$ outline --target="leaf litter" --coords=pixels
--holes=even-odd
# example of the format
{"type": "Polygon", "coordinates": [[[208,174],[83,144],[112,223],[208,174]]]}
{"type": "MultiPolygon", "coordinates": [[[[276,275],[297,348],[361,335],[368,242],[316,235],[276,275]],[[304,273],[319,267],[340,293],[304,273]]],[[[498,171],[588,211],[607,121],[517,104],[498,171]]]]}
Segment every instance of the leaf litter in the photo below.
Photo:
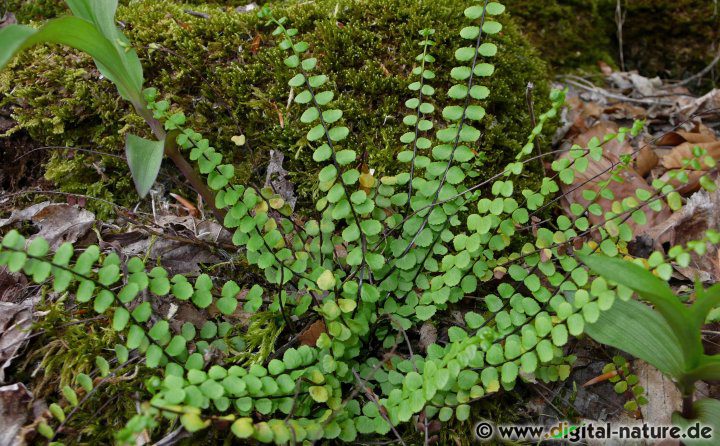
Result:
{"type": "MultiPolygon", "coordinates": [[[[693,95],[684,85],[646,78],[634,72],[614,72],[608,66],[604,69],[605,85],[599,86],[577,76],[566,76],[562,86],[569,88],[568,107],[562,115],[562,121],[553,141],[556,147],[567,150],[574,144],[585,145],[595,137],[602,142],[603,134],[616,132],[619,127],[632,127],[633,120],[645,120],[645,133],[622,142],[612,141],[603,145],[603,156],[597,161],[592,161],[585,172],[576,175],[572,184],[562,184],[564,211],[571,215],[569,205],[574,202],[586,205],[581,191],[588,189],[598,192],[598,183],[610,176],[604,171],[625,157],[631,157],[631,163],[623,173],[624,183],[608,183],[617,200],[633,196],[639,187],[654,192],[653,181],[660,178],[673,184],[673,173],[685,168],[689,181],[685,185],[674,184],[683,198],[683,206],[674,213],[664,206],[662,213],[646,212],[647,222],[641,226],[633,222],[636,237],[631,254],[646,258],[654,249],[664,251],[666,247],[700,239],[707,229],[720,230],[720,189],[710,193],[700,188],[699,179],[708,174],[716,185],[718,180],[713,168],[720,159],[720,89],[714,89],[700,96],[693,95]]],[[[608,361],[592,348],[578,346],[578,359],[569,380],[550,389],[537,389],[542,398],[535,404],[527,405],[541,417],[548,416],[566,420],[567,414],[552,401],[565,403],[566,410],[573,410],[597,421],[634,422],[639,415],[647,421],[657,421],[679,407],[680,397],[674,385],[653,368],[640,361],[635,361],[635,372],[649,396],[650,405],[641,407],[638,414],[625,411],[607,378],[597,367],[608,361]],[[577,383],[586,383],[587,388],[576,388],[577,383]]],[[[708,246],[705,253],[691,252],[690,264],[685,268],[675,264],[671,285],[680,290],[689,290],[694,280],[712,283],[720,282],[720,251],[717,246],[708,246]]],[[[700,390],[705,396],[720,393],[720,387],[703,384],[700,390]]],[[[712,347],[720,336],[706,336],[706,340],[712,347]]],[[[610,201],[602,199],[599,203],[607,212],[610,201]]],[[[588,214],[588,219],[595,224],[601,222],[598,217],[588,214]]],[[[720,309],[710,314],[720,322],[720,309]]]]}

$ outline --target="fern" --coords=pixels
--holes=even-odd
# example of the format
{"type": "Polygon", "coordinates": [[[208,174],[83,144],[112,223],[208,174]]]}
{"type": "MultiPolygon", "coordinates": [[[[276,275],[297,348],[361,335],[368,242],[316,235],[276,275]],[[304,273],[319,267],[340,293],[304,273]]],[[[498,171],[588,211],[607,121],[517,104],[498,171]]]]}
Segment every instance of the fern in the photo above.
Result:
{"type": "MultiPolygon", "coordinates": [[[[498,50],[492,38],[503,29],[497,18],[506,10],[499,2],[481,1],[463,10],[469,24],[459,32],[464,44],[454,53],[458,65],[449,71],[455,83],[446,93],[450,103],[437,115],[432,29],[421,30],[404,124],[407,128],[397,158],[403,167],[393,175],[378,178],[345,141],[350,130],[316,58],[286,18],[275,18],[267,7],[261,11],[286,54],[285,64],[296,73],[288,85],[297,91],[293,101],[303,109],[299,122],[307,127],[306,141],[315,146],[313,160],[324,165],[317,180],[323,194],[310,218],[298,219],[283,198],[271,189],[233,183],[234,170],[202,135],[186,127],[183,113],[168,113],[172,105],[151,88],[144,91],[146,105],[198,168],[216,194],[215,208],[225,211],[224,226],[234,231],[232,241],[263,274],[267,283],[254,285],[240,302],[240,286],[233,281],[217,283],[206,273],[193,279],[145,264],[141,258],[121,259],[92,245],[79,254],[67,243],[52,254],[43,239],[28,241],[14,230],[3,237],[0,263],[13,271],[22,271],[39,284],[51,279],[55,293],[71,293],[78,303],[112,316],[112,329],[122,334],[125,344],[114,346],[118,365],[140,357],[155,376],[146,383],[150,400],[117,436],[120,443],[133,443],[138,433],[158,427],[161,417],[178,419],[190,433],[221,423],[230,424],[234,436],[281,444],[330,439],[352,442],[361,437],[395,434],[403,442],[399,428],[417,415],[442,421],[470,419],[471,403],[517,385],[519,379],[554,381],[567,378],[574,358],[563,351],[571,336],[578,336],[618,299],[630,299],[632,290],[591,274],[575,256],[599,251],[621,257],[633,235],[629,220],[643,221],[645,208],[662,209],[666,199],[677,201],[672,185],[659,184],[657,193],[637,190],[637,199],[614,200],[611,184],[619,181],[629,159],[612,166],[596,191],[585,194],[588,205],[572,204],[574,218],[538,219],[557,199],[560,183],[570,184],[602,155],[603,143],[639,133],[641,125],[570,150],[552,164],[553,172],[535,189],[516,190],[514,180],[545,155],[531,157],[535,140],[564,104],[564,91],[552,93],[553,108],[542,114],[516,159],[492,178],[477,178],[479,131],[473,124],[487,118],[482,102],[492,94],[482,81],[495,73],[492,61],[498,50]],[[227,321],[209,321],[199,330],[187,323],[177,334],[155,310],[159,299],[187,300],[201,310],[214,306],[223,315],[233,315],[239,307],[255,316],[245,334],[227,321]],[[450,327],[425,353],[413,350],[413,330],[452,309],[463,309],[463,322],[450,327]],[[320,320],[325,328],[313,346],[295,344],[299,331],[320,320]],[[280,338],[292,342],[276,355],[270,351],[280,338]],[[614,201],[607,212],[597,202],[602,199],[614,201]]],[[[64,392],[67,406],[54,405],[51,412],[64,426],[66,409],[82,404],[69,386],[64,392]]],[[[108,359],[97,358],[101,377],[110,375],[108,359]]],[[[45,423],[41,433],[53,439],[59,434],[45,423]]],[[[94,383],[82,377],[82,388],[91,393],[94,383]]],[[[686,257],[686,251],[679,247],[671,254],[686,257]]]]}

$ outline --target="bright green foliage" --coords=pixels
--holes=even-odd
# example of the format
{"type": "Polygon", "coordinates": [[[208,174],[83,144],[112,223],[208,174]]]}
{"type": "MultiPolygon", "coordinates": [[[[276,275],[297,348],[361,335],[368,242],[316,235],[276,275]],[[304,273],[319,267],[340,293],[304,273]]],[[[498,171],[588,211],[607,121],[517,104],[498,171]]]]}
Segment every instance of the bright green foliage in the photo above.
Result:
{"type": "MultiPolygon", "coordinates": [[[[48,280],[55,291],[75,293],[79,302],[111,317],[110,327],[124,337],[114,350],[120,364],[140,357],[153,376],[146,381],[149,401],[118,435],[118,441],[131,444],[139,433],[156,427],[160,416],[176,418],[189,433],[207,429],[214,421],[225,422],[236,437],[280,444],[324,439],[354,442],[363,436],[386,435],[422,412],[429,419],[470,421],[472,403],[530,378],[547,382],[567,379],[574,359],[565,355],[562,347],[613,308],[628,301],[641,282],[625,283],[611,274],[607,278],[592,276],[577,256],[592,264],[598,250],[613,256],[625,251],[633,233],[626,221],[648,205],[661,208],[673,187],[661,185],[658,196],[613,202],[610,209],[601,209],[596,199],[607,196],[611,182],[622,181],[620,163],[585,206],[572,207],[576,215],[539,223],[534,219],[552,204],[561,182],[569,183],[602,153],[602,142],[595,140],[553,163],[553,172],[535,189],[523,188],[518,180],[534,162],[533,143],[564,103],[564,92],[552,93],[552,107],[540,116],[526,143],[503,169],[491,177],[479,176],[487,105],[494,92],[488,85],[496,70],[504,8],[499,2],[473,2],[457,12],[465,17],[452,67],[439,67],[433,53],[437,46],[432,28],[422,28],[408,88],[398,171],[389,176],[376,173],[350,141],[351,127],[312,47],[286,17],[277,18],[266,8],[261,13],[278,42],[283,64],[295,73],[287,80],[306,140],[320,166],[315,182],[322,195],[308,219],[296,219],[290,206],[276,191],[237,181],[234,166],[203,135],[185,125],[185,118],[153,89],[143,91],[147,107],[172,135],[217,193],[215,206],[227,212],[222,225],[234,232],[232,240],[266,279],[243,294],[242,311],[254,314],[246,334],[222,318],[208,321],[199,329],[184,324],[179,330],[160,314],[153,314],[153,302],[176,299],[229,316],[240,308],[240,287],[232,281],[217,285],[207,273],[191,279],[134,258],[122,266],[119,257],[92,246],[79,253],[68,243],[51,255],[42,240],[29,242],[14,230],[3,237],[0,263],[42,282],[48,280]],[[424,353],[412,349],[407,333],[477,295],[483,296],[463,321],[447,330],[447,342],[430,344],[424,353]],[[281,332],[294,336],[296,324],[322,319],[326,328],[312,345],[292,345],[270,356],[270,349],[281,332]],[[449,71],[452,85],[443,92],[432,83],[441,69],[449,71]],[[603,224],[590,224],[588,214],[603,216],[603,224]],[[599,234],[600,243],[586,241],[591,234],[599,234]],[[266,315],[276,314],[277,327],[266,315]]],[[[621,139],[640,130],[636,125],[604,140],[621,139]]],[[[62,392],[69,404],[77,404],[72,387],[62,392]]],[[[87,389],[92,383],[78,376],[75,383],[87,389]]],[[[107,370],[107,360],[97,359],[98,368],[107,370]]]]}
{"type": "Polygon", "coordinates": [[[629,399],[624,405],[625,409],[633,414],[639,411],[641,406],[648,404],[645,388],[638,384],[639,378],[630,372],[630,366],[627,360],[621,356],[614,356],[612,362],[607,364],[602,370],[604,374],[613,373],[616,375],[609,378],[610,383],[613,383],[615,392],[621,395],[626,395],[629,399]]]}
{"type": "MultiPolygon", "coordinates": [[[[597,320],[587,327],[587,333],[596,341],[615,347],[646,361],[671,378],[685,398],[692,400],[696,381],[701,380],[720,380],[720,355],[709,355],[704,353],[701,330],[710,312],[720,305],[720,285],[716,284],[706,289],[699,280],[695,287],[695,302],[687,308],[672,291],[666,282],[654,274],[635,264],[615,258],[610,258],[600,254],[580,257],[594,271],[610,277],[630,288],[653,305],[654,309],[636,300],[620,301],[599,316],[597,320]]],[[[663,256],[652,255],[647,261],[657,265],[663,256]]]]}

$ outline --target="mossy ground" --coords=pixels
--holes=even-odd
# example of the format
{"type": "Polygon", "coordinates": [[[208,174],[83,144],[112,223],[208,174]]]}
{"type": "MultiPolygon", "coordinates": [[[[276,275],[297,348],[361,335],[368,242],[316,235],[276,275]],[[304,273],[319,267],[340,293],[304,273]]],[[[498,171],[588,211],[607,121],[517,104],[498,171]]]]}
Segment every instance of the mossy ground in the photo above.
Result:
{"type": "MultiPolygon", "coordinates": [[[[714,1],[702,0],[621,0],[621,6],[625,17],[622,30],[625,65],[626,70],[638,70],[642,75],[676,79],[682,79],[700,71],[712,61],[720,47],[720,4],[714,1]]],[[[615,16],[618,0],[505,0],[509,10],[548,63],[559,72],[575,69],[592,71],[599,60],[619,67],[619,53],[618,28],[615,16]]],[[[717,76],[705,83],[709,86],[719,80],[717,76]]]]}
{"type": "MultiPolygon", "coordinates": [[[[80,392],[80,387],[74,380],[78,373],[85,373],[97,379],[97,369],[94,361],[96,356],[104,356],[108,347],[120,341],[116,333],[108,327],[108,320],[104,318],[77,320],[83,316],[68,308],[63,300],[55,301],[43,299],[36,308],[45,315],[33,326],[33,333],[39,335],[32,339],[27,346],[20,362],[14,367],[10,382],[24,382],[31,390],[36,399],[51,402],[62,400],[60,389],[67,384],[80,392]]],[[[78,441],[68,444],[112,444],[115,435],[136,412],[137,391],[144,386],[143,382],[148,376],[145,369],[129,366],[118,375],[101,384],[99,379],[95,381],[97,390],[68,420],[65,431],[78,441]]],[[[42,444],[36,437],[31,444],[42,444]]],[[[118,364],[112,363],[111,370],[116,368],[118,364]]],[[[78,398],[84,398],[86,394],[80,393],[78,398]]]]}
{"type": "Polygon", "coordinates": [[[512,16],[516,18],[523,31],[540,51],[544,60],[558,71],[581,69],[595,69],[598,61],[614,64],[617,48],[614,42],[614,25],[612,11],[608,9],[615,0],[504,0],[512,16]]]}
{"type": "MultiPolygon", "coordinates": [[[[317,182],[311,156],[313,148],[303,137],[304,131],[297,123],[299,107],[286,107],[291,93],[286,81],[292,76],[268,31],[253,14],[241,14],[222,8],[197,5],[192,8],[210,15],[206,20],[187,14],[182,5],[142,0],[119,8],[118,17],[142,58],[148,86],[154,86],[186,112],[193,127],[205,134],[239,168],[241,181],[263,181],[263,166],[270,149],[283,151],[302,202],[312,203],[317,182]],[[233,135],[245,134],[249,145],[237,148],[231,141],[233,135]]],[[[286,1],[279,13],[287,14],[320,61],[320,70],[329,75],[352,133],[346,144],[366,153],[372,167],[382,173],[394,164],[394,156],[401,148],[403,104],[409,96],[406,86],[418,47],[418,29],[436,27],[437,86],[440,93],[449,86],[449,68],[454,66],[453,50],[460,43],[455,36],[463,23],[461,1],[439,2],[416,2],[373,0],[364,2],[324,0],[298,6],[286,1]]],[[[60,48],[39,48],[19,58],[13,68],[0,75],[0,91],[6,95],[2,103],[13,107],[15,120],[41,144],[76,147],[85,146],[104,152],[121,153],[124,134],[129,131],[147,133],[144,125],[118,97],[112,84],[101,79],[89,58],[60,48]]],[[[484,122],[484,138],[479,149],[488,158],[481,174],[495,172],[518,151],[531,127],[524,94],[528,81],[536,84],[535,100],[538,113],[547,105],[548,86],[545,65],[512,22],[508,21],[498,42],[497,73],[489,82],[493,97],[486,105],[489,115],[484,122]]],[[[46,176],[67,192],[84,193],[133,205],[132,185],[122,160],[78,153],[56,152],[48,163],[46,176]]],[[[177,187],[167,175],[164,180],[169,189],[177,187]]],[[[437,94],[439,105],[446,99],[437,94]]]]}

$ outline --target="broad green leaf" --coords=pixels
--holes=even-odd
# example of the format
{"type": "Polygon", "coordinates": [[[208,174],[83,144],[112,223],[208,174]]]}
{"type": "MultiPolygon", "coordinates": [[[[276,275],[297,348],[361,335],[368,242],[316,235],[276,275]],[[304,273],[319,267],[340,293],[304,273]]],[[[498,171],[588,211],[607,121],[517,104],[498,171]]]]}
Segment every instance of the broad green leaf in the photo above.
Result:
{"type": "Polygon", "coordinates": [[[699,380],[712,381],[720,381],[720,355],[704,355],[701,359],[699,365],[692,370],[687,372],[684,380],[687,385],[690,386],[694,385],[694,382],[699,380]]]}
{"type": "Polygon", "coordinates": [[[683,443],[692,446],[709,446],[717,444],[718,432],[720,432],[720,401],[715,399],[706,398],[694,402],[693,406],[693,410],[695,417],[693,420],[686,420],[678,413],[674,413],[672,417],[673,425],[679,426],[687,428],[694,425],[699,421],[702,427],[710,427],[712,430],[713,438],[709,439],[700,439],[696,440],[688,439],[683,439],[683,443]]]}
{"type": "MultiPolygon", "coordinates": [[[[92,57],[102,74],[116,85],[121,96],[130,101],[138,107],[142,107],[142,68],[138,58],[129,46],[120,51],[115,43],[119,38],[125,46],[127,42],[118,31],[114,32],[114,39],[110,39],[103,35],[108,26],[107,14],[109,9],[97,13],[99,28],[92,24],[90,6],[84,1],[70,1],[82,18],[70,16],[51,20],[37,29],[21,25],[10,25],[0,29],[0,68],[5,66],[15,54],[38,44],[51,43],[66,45],[87,53],[92,57]]],[[[107,8],[111,8],[114,15],[114,1],[108,2],[94,2],[93,6],[106,3],[107,8]]]]}
{"type": "Polygon", "coordinates": [[[699,331],[689,311],[679,300],[665,282],[638,265],[616,258],[612,258],[599,254],[593,255],[579,255],[580,259],[594,271],[608,279],[623,285],[635,291],[643,298],[651,302],[670,326],[680,343],[686,364],[690,367],[696,364],[703,352],[699,331]]]}
{"type": "Polygon", "coordinates": [[[160,168],[164,152],[164,142],[148,140],[128,133],[125,147],[127,162],[131,172],[137,192],[142,198],[146,195],[152,186],[156,179],[160,168]]]}
{"type": "Polygon", "coordinates": [[[594,323],[585,325],[585,332],[596,341],[622,350],[651,364],[662,372],[676,378],[681,376],[685,369],[681,344],[676,335],[665,320],[661,316],[646,305],[634,300],[625,301],[617,299],[609,310],[601,312],[599,319],[594,323]]]}

